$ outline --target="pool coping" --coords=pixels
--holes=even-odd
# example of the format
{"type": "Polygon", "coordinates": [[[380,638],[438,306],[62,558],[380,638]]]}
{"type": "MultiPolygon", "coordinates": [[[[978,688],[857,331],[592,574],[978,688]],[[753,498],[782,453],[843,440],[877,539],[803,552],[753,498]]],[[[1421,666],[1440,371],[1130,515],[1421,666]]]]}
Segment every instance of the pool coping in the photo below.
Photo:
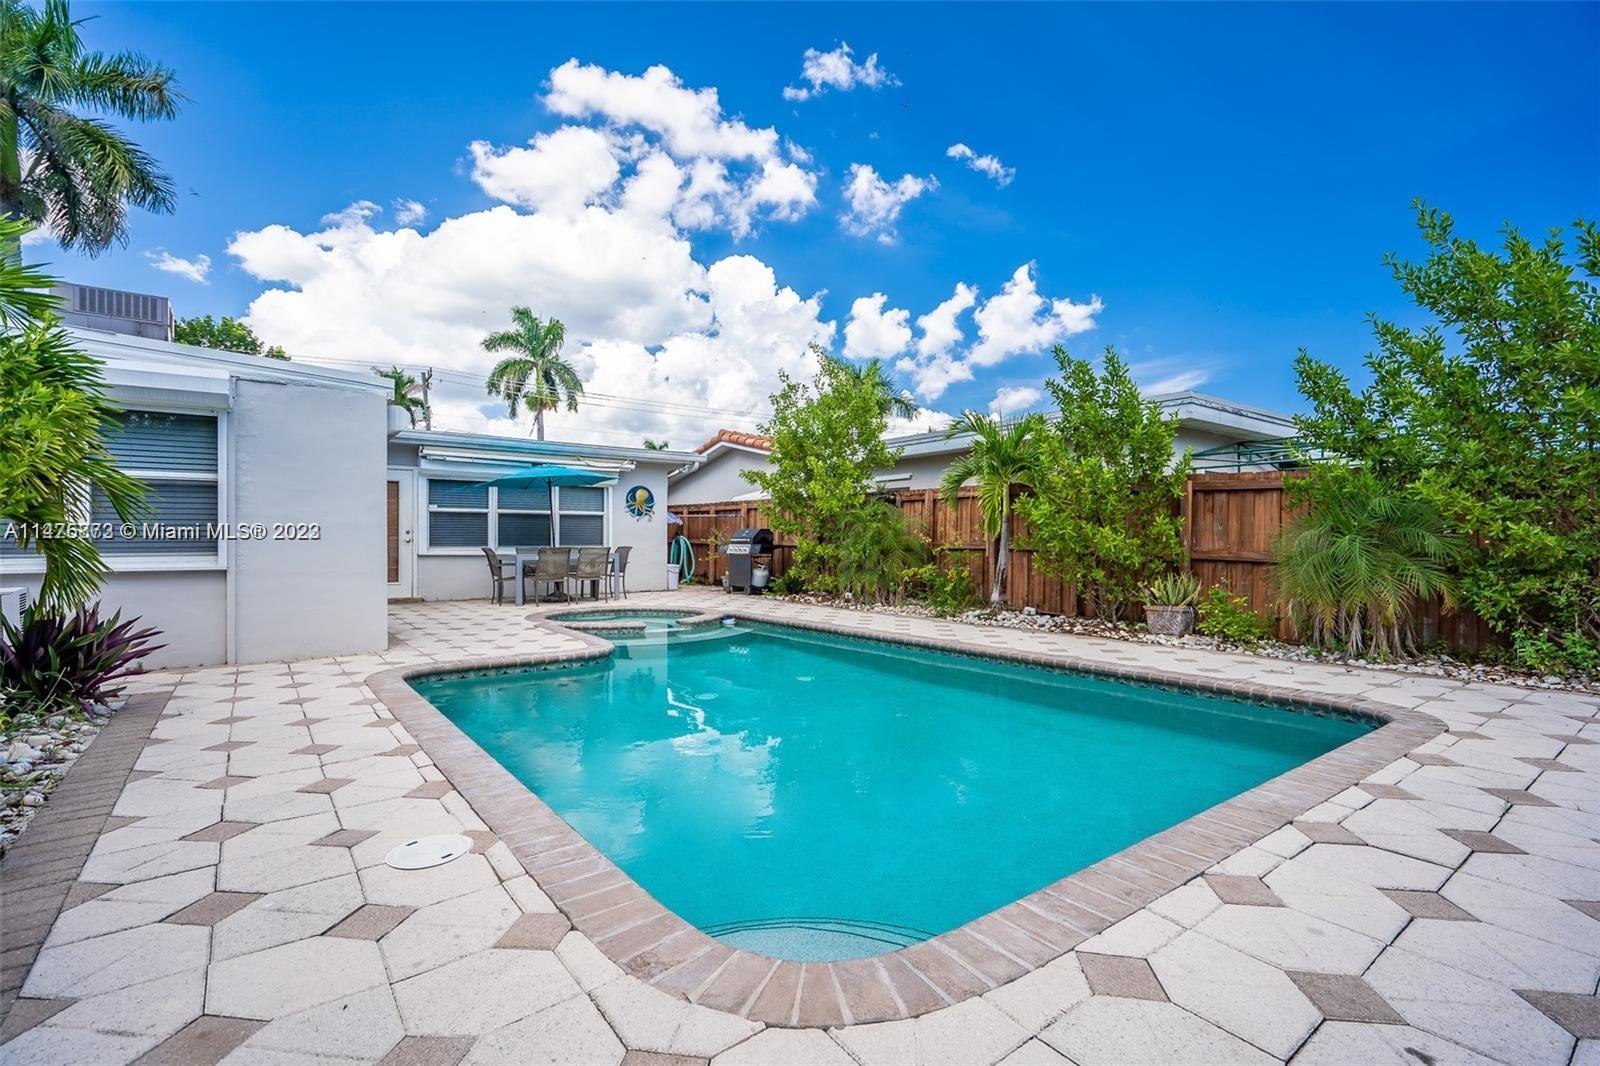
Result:
{"type": "Polygon", "coordinates": [[[692,615],[699,625],[729,617],[879,642],[1274,703],[1377,720],[1378,728],[970,922],[915,945],[865,958],[821,963],[792,962],[734,948],[714,939],[667,909],[412,688],[411,679],[468,670],[551,667],[608,657],[615,647],[603,638],[534,613],[531,624],[581,641],[581,649],[511,657],[481,657],[394,668],[371,675],[366,683],[491,830],[504,841],[557,908],[621,970],[681,999],[780,1027],[824,1027],[912,1018],[984,994],[1051,962],[1111,926],[1447,730],[1443,721],[1425,713],[1372,700],[1096,661],[1078,655],[1013,651],[957,639],[866,632],[803,617],[779,621],[733,608],[692,615]]]}

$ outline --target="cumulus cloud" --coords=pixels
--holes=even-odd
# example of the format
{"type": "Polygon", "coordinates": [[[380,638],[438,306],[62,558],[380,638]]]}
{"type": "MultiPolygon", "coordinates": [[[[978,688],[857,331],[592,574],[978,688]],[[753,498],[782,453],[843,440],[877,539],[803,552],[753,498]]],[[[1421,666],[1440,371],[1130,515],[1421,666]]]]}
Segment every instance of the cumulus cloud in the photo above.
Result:
{"type": "Polygon", "coordinates": [[[979,154],[963,143],[958,142],[947,149],[947,156],[964,162],[967,167],[991,178],[1001,187],[1008,185],[1015,177],[1015,168],[1006,166],[993,154],[979,154]]]}
{"type": "Polygon", "coordinates": [[[874,89],[901,84],[898,79],[880,66],[877,53],[870,54],[864,63],[855,63],[850,45],[842,42],[835,48],[826,52],[810,47],[804,52],[801,79],[807,85],[789,86],[782,91],[785,99],[798,102],[810,99],[830,89],[846,92],[860,86],[874,89]]]}
{"type": "Polygon", "coordinates": [[[859,359],[889,359],[903,352],[911,344],[912,332],[909,324],[910,312],[904,309],[886,308],[887,296],[879,292],[854,300],[844,332],[844,353],[847,357],[859,359]]]}
{"type": "Polygon", "coordinates": [[[1040,351],[1070,336],[1095,328],[1094,316],[1104,308],[1097,296],[1082,304],[1066,299],[1046,299],[1038,294],[1031,263],[1020,266],[998,294],[985,302],[973,312],[979,339],[967,354],[968,360],[979,367],[993,366],[1015,354],[1040,351]]]}
{"type": "Polygon", "coordinates": [[[936,400],[953,385],[974,380],[977,370],[992,367],[1016,355],[1035,353],[1095,326],[1094,316],[1104,308],[1097,296],[1082,304],[1065,298],[1047,299],[1038,293],[1030,263],[1019,267],[998,293],[980,302],[975,287],[959,283],[952,296],[916,320],[921,332],[910,355],[897,361],[896,369],[910,378],[918,396],[927,401],[936,400]],[[967,338],[959,320],[970,309],[978,340],[963,348],[967,338]]]}
{"type": "Polygon", "coordinates": [[[762,162],[779,154],[779,139],[775,129],[752,129],[741,120],[724,118],[716,88],[690,89],[668,68],[658,64],[635,76],[581,63],[572,58],[551,72],[545,106],[556,115],[579,119],[597,117],[613,128],[639,127],[661,137],[674,156],[762,162]]]}
{"type": "Polygon", "coordinates": [[[1024,413],[1037,406],[1043,398],[1043,390],[1030,386],[1003,386],[998,389],[988,405],[988,412],[992,415],[998,417],[1012,416],[1024,413]]]}
{"type": "Polygon", "coordinates": [[[922,178],[907,173],[892,183],[885,181],[871,165],[855,163],[850,165],[849,176],[844,189],[847,208],[840,220],[846,231],[857,236],[874,236],[880,243],[893,244],[898,238],[895,227],[904,204],[938,186],[933,178],[922,178]]]}
{"type": "Polygon", "coordinates": [[[528,208],[570,211],[584,207],[612,189],[622,170],[609,138],[600,131],[580,126],[568,126],[532,137],[527,146],[497,149],[487,141],[475,141],[468,145],[473,164],[471,177],[485,193],[496,199],[528,208]]]}
{"type": "Polygon", "coordinates": [[[190,259],[183,258],[173,255],[164,248],[151,252],[146,252],[145,256],[154,269],[175,275],[197,284],[208,284],[208,276],[213,262],[208,255],[202,254],[190,259]]]}
{"type": "Polygon", "coordinates": [[[428,218],[428,209],[424,204],[417,200],[405,198],[396,198],[392,204],[394,209],[396,222],[402,226],[413,226],[422,224],[428,218]]]}

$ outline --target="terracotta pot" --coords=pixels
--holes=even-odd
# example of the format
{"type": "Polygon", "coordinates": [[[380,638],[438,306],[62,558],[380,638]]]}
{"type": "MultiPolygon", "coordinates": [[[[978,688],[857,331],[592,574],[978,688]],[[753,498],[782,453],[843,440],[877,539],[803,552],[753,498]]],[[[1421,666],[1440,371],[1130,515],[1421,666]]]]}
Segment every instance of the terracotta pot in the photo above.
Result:
{"type": "Polygon", "coordinates": [[[1192,631],[1194,620],[1194,608],[1187,606],[1180,607],[1168,606],[1145,606],[1144,611],[1147,628],[1152,635],[1179,637],[1187,636],[1192,631]]]}

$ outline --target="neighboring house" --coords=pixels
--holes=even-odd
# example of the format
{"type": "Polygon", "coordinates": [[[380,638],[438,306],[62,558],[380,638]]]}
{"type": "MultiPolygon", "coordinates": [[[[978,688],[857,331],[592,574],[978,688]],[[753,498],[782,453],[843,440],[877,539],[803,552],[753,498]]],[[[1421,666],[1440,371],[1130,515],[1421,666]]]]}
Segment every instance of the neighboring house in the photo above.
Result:
{"type": "Polygon", "coordinates": [[[722,429],[693,450],[703,459],[700,463],[675,470],[669,477],[673,502],[687,504],[721,502],[746,497],[757,498],[762,494],[740,474],[746,470],[770,470],[771,437],[726,429],[722,429]]]}
{"type": "MultiPolygon", "coordinates": [[[[100,603],[160,629],[165,648],[148,658],[151,666],[211,665],[377,652],[387,648],[387,599],[487,597],[491,586],[484,546],[630,544],[629,591],[665,587],[668,473],[703,461],[696,453],[567,444],[486,435],[413,430],[399,409],[388,406],[393,385],[375,375],[183,345],[126,332],[72,328],[78,346],[103,364],[109,397],[124,409],[108,444],[122,467],[149,484],[148,512],[128,537],[104,499],[89,499],[83,519],[111,532],[98,538],[107,570],[100,603]],[[593,467],[615,479],[591,488],[500,491],[483,483],[536,463],[593,467]]],[[[17,548],[0,516],[0,586],[22,586],[35,596],[43,572],[41,556],[17,548]]]]}
{"type": "MultiPolygon", "coordinates": [[[[1262,441],[1279,441],[1295,433],[1292,416],[1191,391],[1147,397],[1179,421],[1174,445],[1175,457],[1187,449],[1198,453],[1262,441]]],[[[684,504],[763,498],[740,474],[746,469],[771,469],[770,439],[723,429],[695,450],[706,455],[706,462],[697,469],[678,470],[671,477],[673,500],[684,504]]],[[[880,471],[874,480],[885,490],[938,488],[951,461],[970,447],[971,434],[958,434],[950,438],[942,430],[889,438],[885,443],[902,451],[902,458],[893,468],[880,471]]],[[[1268,469],[1249,460],[1248,455],[1239,469],[1268,469]]]]}

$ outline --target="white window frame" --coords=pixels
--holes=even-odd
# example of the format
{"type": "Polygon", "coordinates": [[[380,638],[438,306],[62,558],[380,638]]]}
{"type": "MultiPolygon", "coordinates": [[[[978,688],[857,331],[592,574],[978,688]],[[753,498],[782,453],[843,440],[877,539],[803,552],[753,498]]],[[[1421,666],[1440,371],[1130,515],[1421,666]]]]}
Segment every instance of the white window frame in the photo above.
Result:
{"type": "MultiPolygon", "coordinates": [[[[122,404],[112,397],[119,413],[183,414],[214,418],[217,438],[216,472],[169,471],[117,466],[120,471],[142,480],[208,482],[216,485],[218,527],[225,529],[230,521],[228,505],[228,471],[230,467],[228,410],[217,408],[141,402],[122,404]]],[[[219,537],[214,551],[150,556],[117,552],[114,547],[100,547],[102,564],[108,573],[226,570],[228,545],[225,538],[219,537]]],[[[45,571],[45,559],[35,552],[5,560],[6,571],[39,575],[45,571]]],[[[74,520],[85,523],[90,520],[90,493],[86,491],[79,495],[74,520]]]]}
{"type": "Polygon", "coordinates": [[[469,556],[481,553],[481,548],[476,546],[461,547],[447,546],[434,548],[431,541],[431,516],[435,513],[451,513],[486,514],[486,534],[491,544],[497,544],[497,532],[494,506],[497,501],[497,492],[493,486],[488,486],[485,507],[461,507],[435,504],[431,502],[431,484],[436,481],[477,484],[482,482],[469,478],[456,478],[425,475],[421,478],[421,499],[425,521],[421,523],[422,531],[420,554],[469,556]]]}
{"type": "MultiPolygon", "coordinates": [[[[474,479],[444,476],[435,474],[422,474],[419,479],[424,518],[419,545],[419,555],[469,557],[481,554],[481,547],[433,546],[431,539],[431,516],[434,512],[483,513],[484,508],[437,505],[428,502],[429,486],[434,480],[473,483],[482,483],[474,479]]],[[[488,489],[487,535],[489,545],[498,551],[516,548],[514,544],[502,544],[499,535],[499,489],[491,484],[488,489]]],[[[561,486],[552,486],[551,510],[512,508],[505,510],[507,514],[550,515],[552,541],[560,545],[561,486]]],[[[602,541],[609,546],[612,538],[611,507],[613,498],[612,485],[598,486],[603,492],[600,510],[568,512],[574,515],[599,515],[602,519],[602,541]]]]}

